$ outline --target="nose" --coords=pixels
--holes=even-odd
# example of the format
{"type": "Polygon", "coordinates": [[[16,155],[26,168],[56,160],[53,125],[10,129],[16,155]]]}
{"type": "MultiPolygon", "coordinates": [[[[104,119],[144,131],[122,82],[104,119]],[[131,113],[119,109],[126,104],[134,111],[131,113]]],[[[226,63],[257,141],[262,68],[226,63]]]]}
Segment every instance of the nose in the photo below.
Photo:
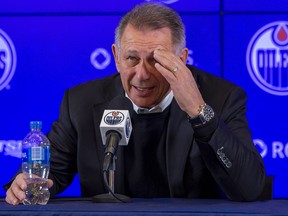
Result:
{"type": "Polygon", "coordinates": [[[136,72],[136,75],[139,80],[146,80],[150,79],[151,73],[153,69],[148,63],[142,62],[142,64],[139,64],[136,72]]]}

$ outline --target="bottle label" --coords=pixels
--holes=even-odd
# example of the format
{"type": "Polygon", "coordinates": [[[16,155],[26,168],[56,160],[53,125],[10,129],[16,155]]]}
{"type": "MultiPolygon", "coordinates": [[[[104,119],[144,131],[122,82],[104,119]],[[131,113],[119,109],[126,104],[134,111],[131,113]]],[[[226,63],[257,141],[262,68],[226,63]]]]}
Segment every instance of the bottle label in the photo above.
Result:
{"type": "Polygon", "coordinates": [[[44,159],[43,154],[43,152],[42,147],[31,147],[31,160],[33,161],[38,160],[42,160],[44,159]]]}
{"type": "Polygon", "coordinates": [[[23,149],[22,156],[22,162],[30,164],[36,164],[34,163],[45,164],[49,164],[50,160],[50,148],[47,146],[43,147],[31,147],[27,149],[23,149]]]}

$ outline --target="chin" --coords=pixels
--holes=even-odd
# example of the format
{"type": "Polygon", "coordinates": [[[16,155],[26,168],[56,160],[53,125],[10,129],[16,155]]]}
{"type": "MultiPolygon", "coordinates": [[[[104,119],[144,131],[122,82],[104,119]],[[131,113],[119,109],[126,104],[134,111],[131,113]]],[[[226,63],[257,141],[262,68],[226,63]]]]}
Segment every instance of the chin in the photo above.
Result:
{"type": "Polygon", "coordinates": [[[140,107],[142,107],[149,108],[154,106],[154,103],[149,102],[151,103],[148,102],[150,101],[144,101],[140,99],[141,100],[137,99],[139,100],[133,100],[136,105],[140,107]]]}

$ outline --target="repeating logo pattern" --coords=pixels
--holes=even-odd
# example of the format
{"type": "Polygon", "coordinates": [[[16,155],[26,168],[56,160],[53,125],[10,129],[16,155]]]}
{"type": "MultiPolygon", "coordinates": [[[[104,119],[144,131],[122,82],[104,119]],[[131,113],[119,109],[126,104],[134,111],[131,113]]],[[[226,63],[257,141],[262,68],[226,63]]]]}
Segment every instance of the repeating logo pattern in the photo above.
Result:
{"type": "Polygon", "coordinates": [[[16,52],[13,44],[11,40],[7,34],[1,29],[0,30],[0,91],[5,88],[9,88],[9,83],[11,80],[14,74],[16,66],[16,52]]]}
{"type": "Polygon", "coordinates": [[[271,94],[280,96],[284,96],[288,95],[288,21],[277,21],[266,25],[259,29],[252,38],[248,46],[246,56],[246,62],[249,73],[252,79],[258,87],[267,92],[271,94]]]}
{"type": "Polygon", "coordinates": [[[101,70],[105,69],[109,65],[111,61],[111,57],[109,53],[106,49],[102,48],[96,48],[92,53],[90,57],[90,61],[91,63],[96,69],[101,70]]]}

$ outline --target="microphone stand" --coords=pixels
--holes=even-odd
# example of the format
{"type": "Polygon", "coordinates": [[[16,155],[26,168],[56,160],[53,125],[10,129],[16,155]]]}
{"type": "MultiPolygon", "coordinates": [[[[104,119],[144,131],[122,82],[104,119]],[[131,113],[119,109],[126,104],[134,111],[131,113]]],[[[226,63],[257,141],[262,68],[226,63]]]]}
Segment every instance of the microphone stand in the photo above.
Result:
{"type": "Polygon", "coordinates": [[[109,183],[107,186],[107,173],[105,172],[103,172],[104,179],[105,185],[109,191],[109,193],[102,194],[96,195],[92,197],[92,201],[96,203],[127,203],[131,201],[130,197],[120,194],[115,194],[114,191],[114,182],[116,166],[116,159],[117,159],[116,155],[113,155],[112,166],[110,164],[109,169],[109,183]]]}

